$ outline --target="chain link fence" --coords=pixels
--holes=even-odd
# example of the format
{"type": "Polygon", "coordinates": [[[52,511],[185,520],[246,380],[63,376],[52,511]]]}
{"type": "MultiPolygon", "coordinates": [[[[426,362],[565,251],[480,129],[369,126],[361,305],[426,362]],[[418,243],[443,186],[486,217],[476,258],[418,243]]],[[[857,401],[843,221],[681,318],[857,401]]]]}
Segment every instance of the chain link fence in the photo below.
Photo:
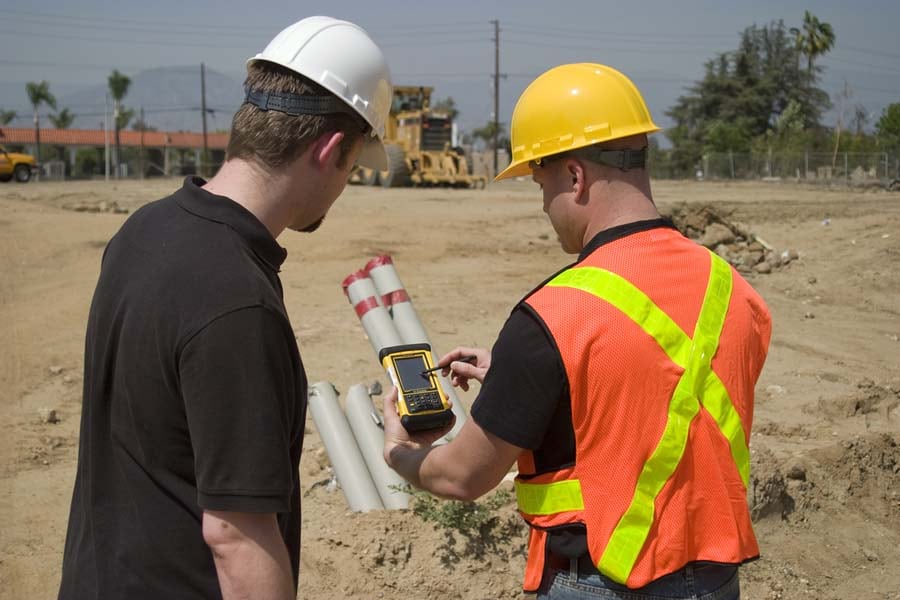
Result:
{"type": "MultiPolygon", "coordinates": [[[[840,152],[836,154],[815,152],[750,154],[749,153],[710,153],[703,156],[693,175],[697,179],[728,180],[787,180],[828,183],[846,183],[850,185],[885,184],[900,178],[900,156],[884,153],[862,153],[840,152]]],[[[651,176],[666,178],[667,174],[661,168],[655,174],[651,163],[651,176]]]]}

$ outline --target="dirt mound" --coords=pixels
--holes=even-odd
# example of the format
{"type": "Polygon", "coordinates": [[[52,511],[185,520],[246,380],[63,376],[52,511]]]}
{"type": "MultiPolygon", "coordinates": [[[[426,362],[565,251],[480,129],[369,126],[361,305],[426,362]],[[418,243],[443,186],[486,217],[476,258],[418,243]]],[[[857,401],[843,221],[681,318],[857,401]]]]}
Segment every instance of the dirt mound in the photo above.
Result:
{"type": "Polygon", "coordinates": [[[792,250],[786,250],[780,253],[741,224],[731,221],[726,215],[709,205],[682,204],[673,206],[663,215],[672,221],[682,234],[712,250],[740,271],[746,273],[769,273],[799,258],[799,254],[792,250]]]}
{"type": "Polygon", "coordinates": [[[319,515],[318,520],[329,525],[321,529],[304,533],[305,548],[315,547],[324,553],[304,551],[301,560],[302,597],[335,599],[354,598],[455,598],[463,600],[515,599],[521,598],[521,578],[523,573],[527,527],[515,510],[515,500],[507,487],[477,503],[446,502],[435,500],[424,494],[416,494],[412,511],[375,511],[363,514],[342,512],[338,507],[346,508],[341,492],[319,487],[304,501],[305,505],[327,506],[327,515],[319,515]],[[340,565],[353,565],[354,577],[343,577],[340,565]]]}
{"type": "Polygon", "coordinates": [[[836,420],[863,415],[872,415],[875,419],[880,418],[890,420],[900,406],[900,387],[889,385],[883,385],[877,384],[871,380],[865,379],[857,384],[857,390],[848,396],[832,399],[820,398],[814,406],[804,407],[805,412],[822,415],[832,420],[836,420]]]}

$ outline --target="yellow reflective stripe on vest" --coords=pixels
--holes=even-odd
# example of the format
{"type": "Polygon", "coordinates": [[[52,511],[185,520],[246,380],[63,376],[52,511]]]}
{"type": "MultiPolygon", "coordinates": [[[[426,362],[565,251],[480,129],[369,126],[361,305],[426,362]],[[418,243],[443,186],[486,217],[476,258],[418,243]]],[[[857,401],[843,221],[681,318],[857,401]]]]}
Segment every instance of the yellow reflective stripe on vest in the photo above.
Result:
{"type": "Polygon", "coordinates": [[[644,544],[653,522],[655,500],[664,485],[675,471],[683,456],[691,422],[703,404],[729,443],[732,455],[745,487],[749,480],[749,453],[740,419],[722,382],[712,370],[710,364],[716,352],[731,296],[732,279],[730,266],[719,257],[711,253],[710,279],[692,339],[645,294],[621,276],[603,269],[588,267],[569,269],[551,280],[547,285],[576,288],[601,298],[616,307],[654,338],[670,359],[685,370],[670,399],[666,427],[656,447],[642,468],[632,500],[616,527],[598,564],[600,570],[615,581],[625,583],[644,544]]]}
{"type": "Polygon", "coordinates": [[[529,484],[515,479],[515,488],[518,507],[521,512],[531,515],[546,515],[574,511],[580,511],[584,509],[584,504],[580,482],[576,478],[547,484],[529,484]]]}

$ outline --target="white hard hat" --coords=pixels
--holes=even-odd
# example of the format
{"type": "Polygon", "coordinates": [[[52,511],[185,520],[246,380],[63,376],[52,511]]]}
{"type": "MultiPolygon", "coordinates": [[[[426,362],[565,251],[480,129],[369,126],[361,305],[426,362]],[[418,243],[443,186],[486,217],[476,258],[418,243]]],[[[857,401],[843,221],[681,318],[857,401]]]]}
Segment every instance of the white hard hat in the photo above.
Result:
{"type": "Polygon", "coordinates": [[[262,60],[277,64],[304,76],[320,85],[342,100],[366,121],[372,128],[371,137],[366,138],[358,163],[364,166],[381,170],[387,169],[387,159],[382,140],[392,101],[393,92],[389,68],[382,51],[362,28],[352,23],[324,16],[316,16],[303,19],[281,31],[266,47],[263,51],[247,61],[248,65],[258,60],[262,60]]]}

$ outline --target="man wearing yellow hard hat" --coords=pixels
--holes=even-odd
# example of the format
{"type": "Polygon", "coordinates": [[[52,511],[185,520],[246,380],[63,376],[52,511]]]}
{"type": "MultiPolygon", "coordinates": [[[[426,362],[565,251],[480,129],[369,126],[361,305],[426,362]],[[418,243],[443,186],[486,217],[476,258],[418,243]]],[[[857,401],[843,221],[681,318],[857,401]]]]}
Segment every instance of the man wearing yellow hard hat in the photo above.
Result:
{"type": "Polygon", "coordinates": [[[482,384],[468,421],[451,443],[431,448],[435,434],[411,436],[400,426],[392,410],[393,394],[387,398],[385,459],[411,483],[448,498],[473,499],[493,488],[517,461],[516,494],[520,512],[531,528],[524,589],[543,598],[698,598],[723,600],[739,598],[738,566],[759,556],[746,499],[754,388],[766,357],[771,330],[770,314],[763,301],[726,261],[685,237],[660,216],[653,201],[647,169],[647,135],[658,131],[637,88],[625,75],[605,65],[584,63],[556,66],[534,80],[518,100],[511,121],[512,162],[496,179],[530,175],[542,189],[543,205],[565,251],[577,255],[576,261],[550,276],[515,306],[491,351],[458,347],[438,361],[455,384],[467,389],[471,378],[482,384]],[[455,360],[468,353],[477,355],[476,364],[455,360]]]}

